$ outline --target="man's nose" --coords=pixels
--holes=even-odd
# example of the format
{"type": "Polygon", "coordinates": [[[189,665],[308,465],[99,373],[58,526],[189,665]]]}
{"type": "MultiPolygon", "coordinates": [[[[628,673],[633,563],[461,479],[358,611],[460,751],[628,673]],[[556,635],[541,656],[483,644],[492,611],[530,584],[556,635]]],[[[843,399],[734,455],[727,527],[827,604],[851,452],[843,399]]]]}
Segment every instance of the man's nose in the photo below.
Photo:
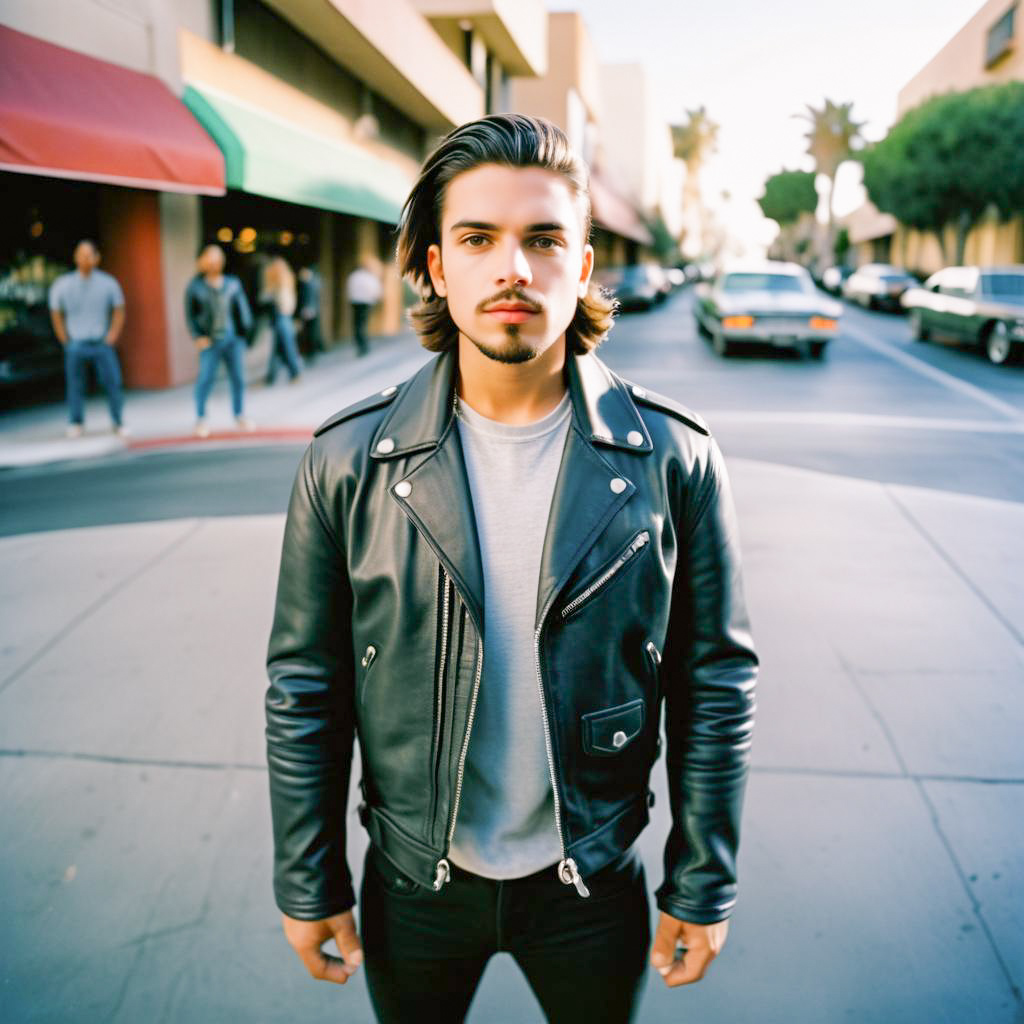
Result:
{"type": "Polygon", "coordinates": [[[496,283],[503,287],[522,286],[528,285],[532,279],[532,272],[525,252],[522,246],[517,240],[503,247],[496,283]]]}

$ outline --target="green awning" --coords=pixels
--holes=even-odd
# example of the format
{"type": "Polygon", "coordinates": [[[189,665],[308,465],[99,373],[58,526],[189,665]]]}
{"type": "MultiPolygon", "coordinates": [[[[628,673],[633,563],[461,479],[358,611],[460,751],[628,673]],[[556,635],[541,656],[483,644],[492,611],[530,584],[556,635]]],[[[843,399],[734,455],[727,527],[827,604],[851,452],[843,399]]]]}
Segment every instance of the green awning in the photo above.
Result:
{"type": "Polygon", "coordinates": [[[345,141],[317,134],[250,106],[243,101],[205,87],[186,85],[183,101],[224,153],[227,186],[246,192],[394,224],[412,184],[399,168],[345,141]]]}

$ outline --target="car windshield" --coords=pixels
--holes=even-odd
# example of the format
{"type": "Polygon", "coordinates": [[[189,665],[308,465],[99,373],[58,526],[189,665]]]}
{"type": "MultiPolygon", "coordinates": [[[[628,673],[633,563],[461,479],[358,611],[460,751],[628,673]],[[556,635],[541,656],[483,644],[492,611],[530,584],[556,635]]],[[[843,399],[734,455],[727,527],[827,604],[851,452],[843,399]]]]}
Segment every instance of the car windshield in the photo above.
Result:
{"type": "Polygon", "coordinates": [[[722,287],[723,291],[732,292],[757,291],[790,292],[801,292],[805,290],[802,280],[797,276],[790,274],[756,273],[734,273],[726,276],[723,280],[722,287]]]}
{"type": "Polygon", "coordinates": [[[1019,299],[1024,299],[1024,274],[1014,274],[1005,273],[986,275],[984,279],[986,292],[991,295],[1019,299]]]}

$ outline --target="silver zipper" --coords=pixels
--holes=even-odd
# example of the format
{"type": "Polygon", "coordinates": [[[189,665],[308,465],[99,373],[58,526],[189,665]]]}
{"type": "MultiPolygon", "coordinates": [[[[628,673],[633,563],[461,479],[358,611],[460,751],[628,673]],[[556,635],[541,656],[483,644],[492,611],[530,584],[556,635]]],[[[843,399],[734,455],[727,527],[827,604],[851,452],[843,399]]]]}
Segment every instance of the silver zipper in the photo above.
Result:
{"type": "Polygon", "coordinates": [[[442,631],[440,661],[440,673],[437,686],[437,727],[435,733],[435,752],[440,741],[441,723],[443,711],[442,704],[442,692],[447,652],[449,605],[449,591],[450,579],[446,571],[442,569],[444,582],[442,597],[443,604],[442,617],[442,631]]]}
{"type": "MultiPolygon", "coordinates": [[[[478,657],[465,734],[458,763],[455,792],[446,842],[445,854],[448,852],[454,835],[463,782],[465,762],[477,701],[483,662],[483,637],[478,631],[478,657]]],[[[450,879],[450,863],[444,855],[437,863],[433,888],[437,892],[450,879]]]]}
{"type": "Polygon", "coordinates": [[[609,582],[614,575],[640,550],[650,541],[650,533],[645,530],[638,535],[612,566],[580,594],[562,609],[561,616],[565,618],[590,597],[594,593],[609,582]]]}
{"type": "Polygon", "coordinates": [[[557,594],[552,594],[542,612],[534,637],[535,666],[542,713],[546,753],[552,786],[555,824],[561,846],[562,858],[558,865],[558,877],[565,884],[573,884],[581,897],[589,897],[590,893],[579,873],[575,859],[567,857],[567,850],[562,826],[561,811],[556,770],[553,756],[546,701],[543,684],[540,654],[540,639],[545,619],[557,594]]]}
{"type": "Polygon", "coordinates": [[[376,656],[377,651],[375,646],[371,644],[367,648],[361,660],[361,664],[364,669],[368,669],[372,663],[376,656]]]}

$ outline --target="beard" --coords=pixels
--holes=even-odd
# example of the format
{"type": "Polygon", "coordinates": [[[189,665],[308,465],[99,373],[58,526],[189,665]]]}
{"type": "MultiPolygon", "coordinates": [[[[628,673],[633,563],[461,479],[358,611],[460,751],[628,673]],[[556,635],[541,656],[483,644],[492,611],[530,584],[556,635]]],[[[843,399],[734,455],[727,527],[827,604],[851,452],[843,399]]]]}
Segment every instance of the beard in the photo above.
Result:
{"type": "Polygon", "coordinates": [[[527,362],[535,358],[538,354],[536,347],[523,340],[517,324],[510,324],[505,326],[506,344],[500,348],[494,347],[471,336],[466,335],[483,355],[497,362],[508,364],[518,364],[527,362]]]}

